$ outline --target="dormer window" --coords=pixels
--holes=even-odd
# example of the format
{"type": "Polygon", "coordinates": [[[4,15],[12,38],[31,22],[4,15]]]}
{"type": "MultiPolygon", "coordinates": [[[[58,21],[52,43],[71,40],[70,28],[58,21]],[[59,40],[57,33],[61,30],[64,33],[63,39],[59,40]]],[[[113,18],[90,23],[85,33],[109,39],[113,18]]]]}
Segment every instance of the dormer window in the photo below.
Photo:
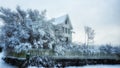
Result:
{"type": "Polygon", "coordinates": [[[65,23],[66,24],[69,22],[66,20],[65,23]]]}

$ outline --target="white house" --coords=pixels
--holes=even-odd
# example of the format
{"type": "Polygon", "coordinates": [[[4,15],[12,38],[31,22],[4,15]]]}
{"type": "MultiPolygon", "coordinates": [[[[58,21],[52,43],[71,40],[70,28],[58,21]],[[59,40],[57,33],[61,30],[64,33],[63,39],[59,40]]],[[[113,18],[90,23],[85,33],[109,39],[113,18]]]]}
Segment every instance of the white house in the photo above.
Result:
{"type": "Polygon", "coordinates": [[[67,42],[72,42],[72,29],[73,29],[69,16],[67,14],[56,18],[55,18],[53,22],[52,22],[54,26],[55,24],[56,29],[55,27],[55,35],[59,37],[60,36],[63,38],[61,39],[67,42]]]}

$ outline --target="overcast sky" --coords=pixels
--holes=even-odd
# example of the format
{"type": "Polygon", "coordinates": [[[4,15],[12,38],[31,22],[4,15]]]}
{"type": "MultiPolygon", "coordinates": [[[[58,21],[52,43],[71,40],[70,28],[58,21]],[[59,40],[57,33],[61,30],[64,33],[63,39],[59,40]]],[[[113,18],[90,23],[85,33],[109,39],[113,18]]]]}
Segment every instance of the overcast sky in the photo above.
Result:
{"type": "Polygon", "coordinates": [[[88,26],[92,27],[95,31],[96,35],[95,36],[95,43],[98,44],[112,43],[113,44],[120,44],[120,0],[0,0],[0,6],[2,6],[8,8],[15,9],[17,5],[21,6],[21,8],[25,9],[29,8],[34,9],[38,9],[40,11],[46,9],[47,11],[47,16],[52,17],[57,17],[65,14],[69,14],[70,18],[72,24],[74,29],[72,30],[76,33],[73,34],[73,41],[82,42],[84,42],[85,35],[84,32],[84,26],[88,26]]]}

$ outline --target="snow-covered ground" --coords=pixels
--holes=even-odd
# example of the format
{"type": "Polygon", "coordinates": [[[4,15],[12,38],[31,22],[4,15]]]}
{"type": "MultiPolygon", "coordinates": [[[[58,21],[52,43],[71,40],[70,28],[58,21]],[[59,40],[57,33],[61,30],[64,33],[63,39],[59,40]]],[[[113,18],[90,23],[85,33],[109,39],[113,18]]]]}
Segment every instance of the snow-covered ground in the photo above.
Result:
{"type": "Polygon", "coordinates": [[[17,68],[15,67],[10,65],[6,63],[2,60],[2,57],[4,57],[4,52],[3,52],[1,53],[0,54],[0,68],[17,68]]]}
{"type": "MultiPolygon", "coordinates": [[[[120,68],[120,65],[89,65],[85,66],[81,66],[77,67],[76,66],[64,67],[67,68],[120,68]]],[[[31,66],[29,67],[27,68],[37,68],[39,67],[31,66]]],[[[57,68],[56,66],[55,68],[57,68]]],[[[40,66],[40,68],[41,68],[41,67],[40,66]]]]}
{"type": "Polygon", "coordinates": [[[67,67],[65,68],[120,68],[120,65],[86,65],[88,66],[77,67],[73,66],[67,67]]]}

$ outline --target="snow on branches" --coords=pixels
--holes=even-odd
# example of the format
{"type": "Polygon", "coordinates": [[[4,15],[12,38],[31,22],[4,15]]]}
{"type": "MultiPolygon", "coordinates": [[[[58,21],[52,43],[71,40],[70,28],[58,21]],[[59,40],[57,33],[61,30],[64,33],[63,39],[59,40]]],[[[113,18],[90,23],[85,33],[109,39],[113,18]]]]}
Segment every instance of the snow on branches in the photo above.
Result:
{"type": "Polygon", "coordinates": [[[6,49],[7,49],[11,51],[20,52],[23,50],[27,51],[28,49],[33,48],[52,48],[52,46],[54,43],[55,38],[54,37],[54,33],[52,25],[49,20],[47,20],[46,16],[45,18],[45,13],[46,11],[39,12],[38,10],[33,10],[29,9],[25,11],[25,10],[22,9],[18,6],[16,9],[16,11],[12,11],[11,9],[7,9],[2,7],[0,9],[0,19],[3,20],[4,24],[5,25],[1,27],[0,42],[1,46],[3,46],[5,50],[6,49]]]}

